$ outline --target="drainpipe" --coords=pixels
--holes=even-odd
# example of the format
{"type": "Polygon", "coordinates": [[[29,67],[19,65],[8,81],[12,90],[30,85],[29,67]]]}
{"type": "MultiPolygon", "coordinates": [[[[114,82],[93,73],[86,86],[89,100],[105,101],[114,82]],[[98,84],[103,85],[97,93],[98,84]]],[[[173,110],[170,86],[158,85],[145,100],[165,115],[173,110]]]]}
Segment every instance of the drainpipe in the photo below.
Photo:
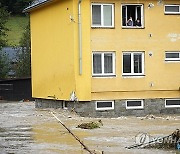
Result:
{"type": "Polygon", "coordinates": [[[82,75],[82,32],[81,17],[81,4],[82,0],[79,0],[78,3],[78,36],[79,50],[79,75],[82,75]]]}

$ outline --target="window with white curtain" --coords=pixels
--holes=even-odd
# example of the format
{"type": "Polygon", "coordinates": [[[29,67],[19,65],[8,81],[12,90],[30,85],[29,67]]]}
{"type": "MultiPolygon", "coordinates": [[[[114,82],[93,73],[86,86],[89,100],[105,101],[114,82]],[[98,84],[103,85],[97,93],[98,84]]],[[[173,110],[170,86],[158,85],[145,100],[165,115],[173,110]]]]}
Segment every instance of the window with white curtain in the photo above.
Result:
{"type": "Polygon", "coordinates": [[[143,75],[144,73],[144,52],[123,52],[123,75],[143,75]]]}
{"type": "Polygon", "coordinates": [[[92,6],[92,27],[114,27],[114,4],[105,4],[93,3],[92,6]]]}
{"type": "Polygon", "coordinates": [[[93,76],[104,76],[115,75],[115,53],[113,52],[93,52],[92,60],[93,62],[93,76]]]}

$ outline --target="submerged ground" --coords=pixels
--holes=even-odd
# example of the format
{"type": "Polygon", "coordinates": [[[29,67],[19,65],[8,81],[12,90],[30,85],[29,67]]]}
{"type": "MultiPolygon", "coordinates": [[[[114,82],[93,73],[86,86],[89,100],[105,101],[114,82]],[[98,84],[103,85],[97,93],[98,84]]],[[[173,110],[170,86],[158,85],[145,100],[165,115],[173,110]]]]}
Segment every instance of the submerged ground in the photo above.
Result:
{"type": "Polygon", "coordinates": [[[76,135],[80,138],[83,143],[91,150],[96,150],[97,153],[101,153],[102,151],[106,154],[127,153],[149,154],[156,153],[160,154],[169,153],[180,153],[179,151],[175,150],[147,149],[133,149],[129,150],[124,147],[134,144],[137,137],[139,133],[148,133],[151,137],[155,137],[164,136],[171,134],[175,129],[180,128],[180,115],[151,116],[145,117],[129,117],[109,118],[85,118],[77,116],[75,113],[60,109],[35,109],[35,105],[34,102],[9,102],[9,103],[1,101],[0,104],[0,147],[1,153],[16,153],[20,154],[22,153],[45,154],[54,154],[59,153],[66,154],[84,154],[89,153],[83,149],[83,148],[63,126],[51,115],[52,110],[56,116],[76,135]],[[76,128],[78,124],[94,121],[98,121],[100,119],[101,119],[104,125],[99,128],[90,130],[84,129],[76,128]]]}

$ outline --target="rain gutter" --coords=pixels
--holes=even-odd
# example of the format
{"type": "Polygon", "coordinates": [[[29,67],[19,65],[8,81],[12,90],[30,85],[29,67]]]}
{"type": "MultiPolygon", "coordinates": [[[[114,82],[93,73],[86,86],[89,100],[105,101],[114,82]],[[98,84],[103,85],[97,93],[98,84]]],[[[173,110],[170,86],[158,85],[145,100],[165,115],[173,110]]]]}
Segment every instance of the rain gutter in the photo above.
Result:
{"type": "Polygon", "coordinates": [[[81,16],[81,4],[82,0],[79,0],[78,3],[78,36],[79,50],[79,75],[82,75],[82,31],[81,16]]]}

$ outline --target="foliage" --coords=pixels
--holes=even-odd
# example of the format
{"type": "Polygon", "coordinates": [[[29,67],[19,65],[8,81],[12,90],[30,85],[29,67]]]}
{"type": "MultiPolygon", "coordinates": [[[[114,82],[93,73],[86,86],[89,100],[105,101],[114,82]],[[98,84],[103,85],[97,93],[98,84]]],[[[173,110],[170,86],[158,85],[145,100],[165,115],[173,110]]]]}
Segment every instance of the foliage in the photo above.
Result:
{"type": "Polygon", "coordinates": [[[28,26],[26,28],[22,38],[21,37],[20,44],[21,47],[17,55],[18,60],[17,58],[16,74],[17,77],[30,77],[31,75],[31,50],[30,45],[31,47],[30,32],[30,24],[28,24],[28,26]]]}
{"type": "Polygon", "coordinates": [[[97,121],[99,122],[95,122],[83,123],[78,125],[77,128],[88,129],[90,129],[101,128],[99,127],[103,125],[101,120],[97,121]]]}
{"type": "Polygon", "coordinates": [[[1,6],[1,2],[0,5],[0,51],[6,44],[6,38],[7,34],[6,34],[8,30],[5,25],[8,20],[9,14],[4,7],[1,6]]]}
{"type": "Polygon", "coordinates": [[[9,66],[9,62],[8,57],[7,55],[2,53],[2,51],[0,51],[0,78],[6,78],[8,75],[9,70],[10,70],[9,66]]]}
{"type": "Polygon", "coordinates": [[[6,34],[8,30],[5,25],[8,19],[9,15],[9,14],[4,7],[1,6],[1,2],[0,5],[0,78],[4,78],[7,77],[9,70],[9,63],[7,55],[3,54],[1,50],[3,46],[4,47],[6,44],[6,38],[7,34],[6,34]]]}
{"type": "Polygon", "coordinates": [[[2,5],[6,7],[7,7],[8,12],[12,12],[10,13],[14,15],[15,14],[18,15],[16,14],[23,15],[22,12],[25,7],[29,6],[29,4],[34,0],[1,0],[2,5]]]}
{"type": "Polygon", "coordinates": [[[28,24],[29,20],[28,16],[16,16],[18,15],[14,16],[15,15],[11,16],[10,15],[8,22],[7,21],[6,25],[9,30],[7,33],[8,37],[7,35],[7,42],[8,46],[20,46],[20,44],[19,43],[21,38],[22,38],[24,31],[24,30],[28,24]]]}

